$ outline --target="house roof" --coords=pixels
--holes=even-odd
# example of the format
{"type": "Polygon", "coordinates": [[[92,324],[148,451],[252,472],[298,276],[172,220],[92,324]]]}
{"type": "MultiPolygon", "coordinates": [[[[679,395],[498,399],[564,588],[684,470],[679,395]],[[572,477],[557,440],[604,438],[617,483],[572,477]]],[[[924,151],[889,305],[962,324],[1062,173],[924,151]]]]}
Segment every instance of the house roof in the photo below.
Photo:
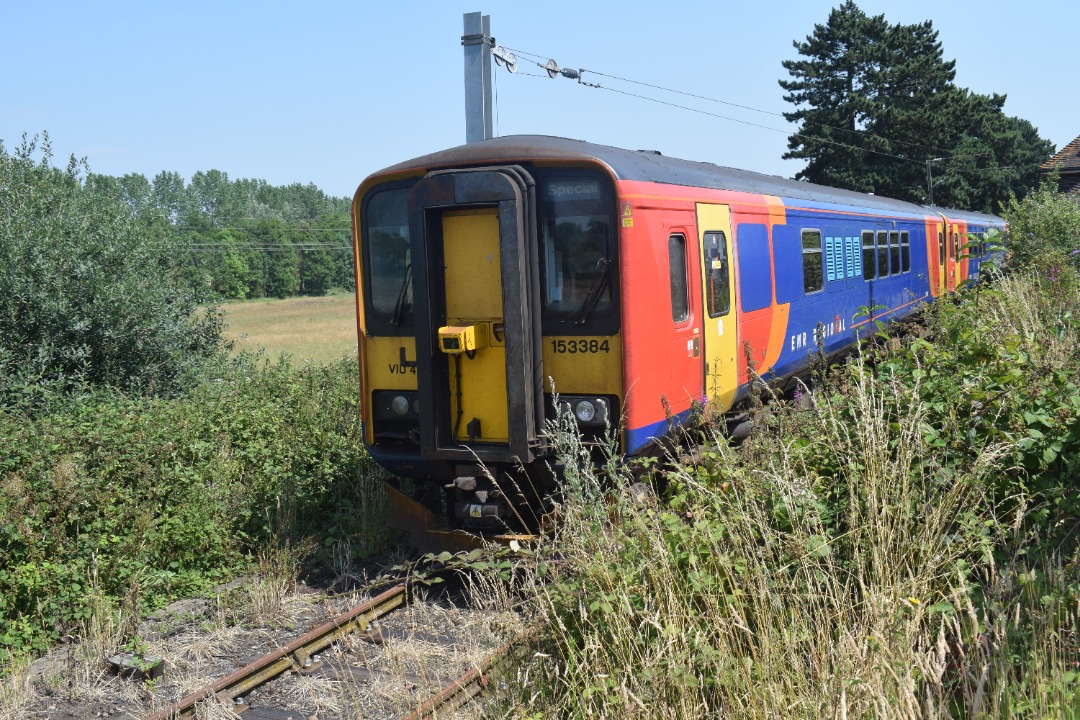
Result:
{"type": "Polygon", "coordinates": [[[1076,172],[1080,172],[1080,137],[1077,137],[1048,160],[1040,165],[1040,171],[1045,172],[1049,172],[1055,168],[1062,172],[1071,173],[1076,172]]]}

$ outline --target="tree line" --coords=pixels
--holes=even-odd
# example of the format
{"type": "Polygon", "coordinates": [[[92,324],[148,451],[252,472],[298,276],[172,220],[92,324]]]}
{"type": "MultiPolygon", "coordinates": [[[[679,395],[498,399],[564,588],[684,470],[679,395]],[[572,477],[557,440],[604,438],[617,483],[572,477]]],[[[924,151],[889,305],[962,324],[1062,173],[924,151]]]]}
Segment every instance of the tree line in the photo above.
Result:
{"type": "Polygon", "coordinates": [[[1028,120],[1004,115],[1005,94],[980,94],[955,85],[955,60],[945,60],[941,43],[931,21],[908,25],[888,23],[883,15],[868,16],[851,0],[845,1],[803,41],[793,41],[800,59],[782,61],[791,78],[778,81],[794,109],[783,116],[800,127],[790,138],[784,158],[808,161],[796,179],[911,201],[995,213],[1012,196],[1022,197],[1038,184],[1038,167],[1055,149],[1028,120]]]}
{"type": "Polygon", "coordinates": [[[298,295],[322,295],[334,288],[354,291],[349,198],[330,196],[311,183],[274,186],[261,179],[231,179],[221,170],[197,171],[188,183],[176,172],[162,171],[151,180],[136,172],[119,177],[89,173],[85,179],[85,191],[103,200],[127,208],[133,221],[152,237],[151,242],[169,248],[178,263],[178,271],[192,287],[219,299],[283,298],[298,295]]]}

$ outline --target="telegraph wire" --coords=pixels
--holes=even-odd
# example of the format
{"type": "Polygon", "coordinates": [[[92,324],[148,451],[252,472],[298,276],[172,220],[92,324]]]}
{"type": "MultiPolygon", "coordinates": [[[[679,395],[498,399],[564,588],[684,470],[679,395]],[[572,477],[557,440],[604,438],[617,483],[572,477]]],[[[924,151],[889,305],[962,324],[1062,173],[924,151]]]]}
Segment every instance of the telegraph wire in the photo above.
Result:
{"type": "MultiPolygon", "coordinates": [[[[753,107],[655,84],[584,68],[581,68],[580,73],[586,72],[619,81],[707,101],[786,119],[784,114],[753,107]]],[[[884,139],[873,133],[861,130],[854,130],[811,121],[804,121],[809,124],[824,128],[842,132],[858,134],[864,137],[884,139]]],[[[894,142],[925,150],[929,150],[941,155],[944,151],[913,143],[898,140],[894,142]]],[[[754,124],[719,115],[715,116],[765,129],[786,133],[789,131],[754,124]]],[[[512,48],[506,49],[536,58],[542,58],[543,56],[512,48]]],[[[621,92],[605,86],[583,83],[589,86],[616,92],[621,92]]],[[[623,93],[635,97],[652,100],[654,99],[629,93],[623,93]]],[[[541,62],[535,62],[540,67],[546,67],[541,62]]],[[[673,105],[683,109],[691,109],[684,106],[673,105]]],[[[544,75],[535,75],[540,78],[544,75]]]]}
{"type": "Polygon", "coordinates": [[[150,242],[149,245],[174,247],[184,245],[192,247],[225,247],[272,248],[278,247],[304,249],[338,249],[352,246],[339,243],[321,243],[317,244],[305,243],[269,242],[238,242],[234,243],[222,242],[186,242],[150,242]]]}
{"type": "MultiPolygon", "coordinates": [[[[623,95],[701,114],[766,130],[788,134],[788,131],[759,124],[687,106],[604,86],[592,85],[592,87],[623,95]]],[[[818,142],[846,149],[865,152],[904,161],[920,164],[924,164],[925,161],[896,155],[868,148],[864,148],[823,138],[813,137],[812,139],[818,142]]],[[[797,131],[792,135],[808,138],[812,137],[802,132],[797,131]]]]}
{"type": "MultiPolygon", "coordinates": [[[[663,86],[588,69],[582,67],[578,72],[591,74],[662,91],[787,119],[784,114],[753,107],[663,86]]],[[[582,81],[579,76],[579,84],[665,105],[783,134],[789,134],[788,130],[779,129],[650,97],[582,81]]],[[[813,121],[803,120],[806,124],[840,132],[856,134],[865,138],[881,140],[930,152],[937,155],[946,155],[945,151],[918,144],[900,140],[890,140],[869,131],[839,127],[813,121]]],[[[807,138],[830,145],[858,151],[871,153],[900,160],[923,164],[927,160],[906,157],[868,148],[864,148],[824,138],[813,137],[801,131],[796,131],[790,136],[807,138]]],[[[938,160],[948,160],[993,155],[992,150],[979,153],[973,153],[943,157],[938,160]]],[[[538,59],[545,56],[518,49],[507,47],[512,52],[538,59]]],[[[552,77],[548,75],[528,73],[514,73],[535,77],[552,77]]],[[[544,63],[536,61],[536,66],[547,69],[544,63]]]]}
{"type": "MultiPolygon", "coordinates": [[[[586,69],[581,71],[623,82],[638,85],[706,101],[781,118],[787,120],[785,114],[766,110],[676,89],[586,69]]],[[[803,123],[825,129],[854,134],[867,138],[886,140],[892,143],[899,144],[922,150],[932,151],[936,154],[943,154],[945,151],[915,143],[899,140],[889,140],[879,135],[863,130],[844,128],[804,119],[803,123]]]]}

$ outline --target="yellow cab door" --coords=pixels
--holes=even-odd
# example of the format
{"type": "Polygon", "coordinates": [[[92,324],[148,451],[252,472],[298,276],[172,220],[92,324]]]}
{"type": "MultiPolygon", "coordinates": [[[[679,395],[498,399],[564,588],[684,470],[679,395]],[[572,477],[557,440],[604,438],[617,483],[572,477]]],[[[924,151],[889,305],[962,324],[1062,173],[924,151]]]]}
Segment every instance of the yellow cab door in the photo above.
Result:
{"type": "Polygon", "coordinates": [[[541,330],[536,305],[538,278],[530,218],[529,178],[520,167],[504,167],[478,170],[434,171],[416,183],[409,195],[410,244],[414,278],[416,359],[421,457],[455,466],[480,463],[528,463],[534,461],[543,425],[543,365],[540,353],[541,330]]]}
{"type": "Polygon", "coordinates": [[[732,250],[730,210],[728,206],[699,203],[696,208],[704,307],[702,335],[706,393],[712,410],[723,413],[731,407],[738,382],[737,339],[732,262],[732,250]]]}
{"type": "Polygon", "coordinates": [[[498,331],[503,325],[503,301],[499,225],[497,208],[446,210],[441,216],[443,247],[446,328],[462,328],[462,331],[442,331],[441,342],[459,340],[470,343],[473,349],[445,347],[449,386],[448,399],[453,430],[452,437],[459,443],[488,442],[506,443],[509,438],[507,400],[505,344],[498,331]]]}

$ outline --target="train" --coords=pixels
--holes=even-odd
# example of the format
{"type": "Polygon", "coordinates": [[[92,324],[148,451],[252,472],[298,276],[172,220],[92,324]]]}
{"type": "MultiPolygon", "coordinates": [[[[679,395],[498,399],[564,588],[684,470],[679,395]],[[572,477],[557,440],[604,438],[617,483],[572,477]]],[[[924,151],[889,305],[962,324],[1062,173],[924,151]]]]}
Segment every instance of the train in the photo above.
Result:
{"type": "Polygon", "coordinates": [[[548,424],[559,416],[572,422],[588,442],[616,434],[617,452],[626,459],[652,452],[680,425],[705,409],[713,417],[730,416],[748,403],[760,381],[780,386],[806,373],[816,352],[835,358],[873,331],[875,323],[897,320],[977,279],[1000,247],[1005,222],[996,216],[927,206],[664,155],[548,136],[505,136],[420,156],[376,172],[361,183],[352,204],[362,418],[365,445],[372,458],[408,487],[408,496],[462,528],[502,528],[542,512],[544,499],[557,491],[561,469],[548,424]]]}

